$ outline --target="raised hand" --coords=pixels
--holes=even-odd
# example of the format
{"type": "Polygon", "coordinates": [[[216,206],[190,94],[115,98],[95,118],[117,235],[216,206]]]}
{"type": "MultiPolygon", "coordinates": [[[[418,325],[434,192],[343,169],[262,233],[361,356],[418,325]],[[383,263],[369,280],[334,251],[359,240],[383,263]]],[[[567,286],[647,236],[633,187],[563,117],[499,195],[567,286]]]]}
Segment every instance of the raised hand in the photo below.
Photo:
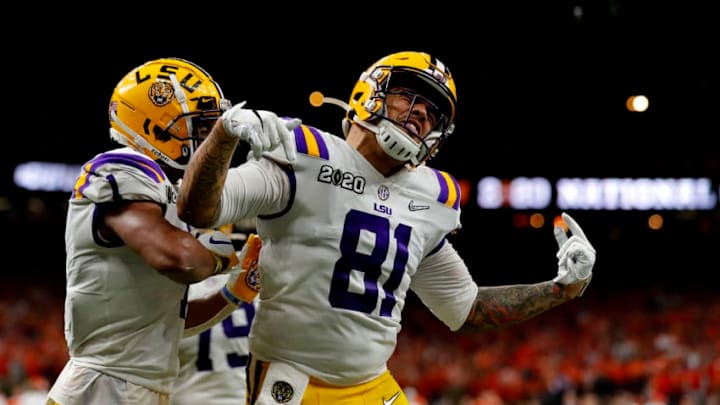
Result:
{"type": "Polygon", "coordinates": [[[250,234],[247,240],[238,254],[240,264],[229,271],[230,275],[222,291],[223,295],[227,301],[237,305],[242,301],[251,303],[260,290],[261,286],[260,271],[258,267],[259,256],[262,243],[258,235],[254,234],[250,234]]]}
{"type": "Polygon", "coordinates": [[[279,118],[275,113],[268,111],[248,109],[244,108],[245,102],[241,102],[224,112],[221,118],[226,134],[237,137],[250,145],[253,155],[258,160],[264,152],[273,150],[278,146],[282,145],[288,161],[293,161],[296,157],[293,129],[302,123],[299,119],[293,119],[287,120],[279,118]]]}
{"type": "Polygon", "coordinates": [[[556,257],[558,258],[558,274],[552,281],[564,285],[583,283],[583,287],[577,296],[581,296],[590,282],[592,277],[592,272],[596,259],[596,251],[581,228],[573,218],[568,213],[562,213],[562,218],[568,229],[571,235],[569,239],[564,229],[560,226],[554,227],[554,234],[559,247],[556,257]]]}

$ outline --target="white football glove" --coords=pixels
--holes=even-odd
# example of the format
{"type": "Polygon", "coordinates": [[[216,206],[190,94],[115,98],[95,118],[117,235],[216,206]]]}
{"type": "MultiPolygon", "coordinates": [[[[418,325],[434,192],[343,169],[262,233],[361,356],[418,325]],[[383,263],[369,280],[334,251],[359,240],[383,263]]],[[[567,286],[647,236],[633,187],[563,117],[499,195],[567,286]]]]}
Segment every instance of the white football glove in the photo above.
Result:
{"type": "Polygon", "coordinates": [[[302,122],[298,119],[287,120],[279,118],[275,113],[268,111],[243,108],[246,102],[242,101],[223,113],[221,117],[226,134],[236,137],[249,144],[256,159],[260,158],[264,152],[273,150],[281,144],[289,161],[294,161],[296,157],[293,130],[302,122]]]}
{"type": "Polygon", "coordinates": [[[195,229],[194,232],[198,241],[205,247],[212,252],[216,259],[216,265],[215,274],[220,274],[225,273],[232,268],[236,267],[239,263],[239,259],[237,255],[232,241],[227,233],[217,230],[199,230],[195,229]]]}
{"type": "Polygon", "coordinates": [[[260,290],[261,286],[260,273],[258,266],[259,255],[262,243],[258,235],[254,234],[250,234],[247,239],[241,250],[237,255],[240,264],[230,270],[228,280],[222,290],[222,294],[227,301],[235,305],[240,305],[241,301],[251,303],[260,290]]]}
{"type": "Polygon", "coordinates": [[[569,239],[563,227],[556,226],[554,230],[555,237],[559,247],[556,257],[558,258],[558,274],[552,281],[564,285],[575,284],[581,282],[585,282],[578,296],[582,295],[592,279],[592,271],[596,258],[596,251],[578,224],[571,216],[566,213],[562,213],[562,218],[572,235],[569,239]]]}

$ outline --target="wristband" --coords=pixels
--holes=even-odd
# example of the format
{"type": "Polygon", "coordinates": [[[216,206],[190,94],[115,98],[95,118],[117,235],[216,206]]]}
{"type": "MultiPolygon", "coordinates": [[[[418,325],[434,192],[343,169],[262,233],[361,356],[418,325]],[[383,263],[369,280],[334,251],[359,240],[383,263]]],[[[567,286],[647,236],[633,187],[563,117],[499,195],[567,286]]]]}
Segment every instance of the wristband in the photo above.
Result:
{"type": "Polygon", "coordinates": [[[216,266],[214,271],[213,274],[214,275],[220,274],[223,270],[224,267],[222,258],[220,256],[213,254],[214,257],[216,261],[216,266]]]}
{"type": "Polygon", "coordinates": [[[243,301],[237,297],[231,292],[230,291],[226,284],[222,289],[221,292],[224,298],[229,302],[237,306],[239,306],[243,301]]]}
{"type": "Polygon", "coordinates": [[[230,264],[230,259],[213,253],[214,258],[215,256],[216,262],[216,266],[213,275],[216,275],[225,273],[228,268],[230,264]]]}

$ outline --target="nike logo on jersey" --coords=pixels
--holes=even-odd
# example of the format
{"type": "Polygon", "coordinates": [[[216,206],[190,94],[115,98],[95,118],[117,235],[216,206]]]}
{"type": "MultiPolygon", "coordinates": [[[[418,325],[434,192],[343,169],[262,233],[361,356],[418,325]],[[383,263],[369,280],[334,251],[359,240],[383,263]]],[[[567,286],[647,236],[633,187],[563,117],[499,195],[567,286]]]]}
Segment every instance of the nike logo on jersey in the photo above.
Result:
{"type": "Polygon", "coordinates": [[[383,405],[391,405],[398,399],[400,395],[400,391],[398,391],[391,397],[387,400],[386,401],[383,397],[383,405]]]}
{"type": "Polygon", "coordinates": [[[210,244],[219,245],[230,245],[233,243],[225,239],[216,239],[214,235],[212,236],[210,236],[209,241],[210,244]]]}
{"type": "Polygon", "coordinates": [[[409,210],[412,211],[426,210],[430,209],[430,206],[426,205],[416,205],[413,200],[410,200],[408,207],[409,210]]]}

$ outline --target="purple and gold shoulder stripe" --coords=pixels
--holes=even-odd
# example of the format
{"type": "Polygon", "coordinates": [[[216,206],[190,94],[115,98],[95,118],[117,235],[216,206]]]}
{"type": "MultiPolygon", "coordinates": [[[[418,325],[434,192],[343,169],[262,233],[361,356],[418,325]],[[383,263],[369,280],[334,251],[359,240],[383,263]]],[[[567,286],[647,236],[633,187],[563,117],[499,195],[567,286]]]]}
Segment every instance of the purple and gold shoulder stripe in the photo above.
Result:
{"type": "MultiPolygon", "coordinates": [[[[136,168],[157,183],[161,183],[165,181],[166,177],[163,171],[157,163],[147,158],[137,155],[117,153],[104,153],[99,155],[84,165],[81,174],[77,180],[73,189],[73,193],[71,198],[78,199],[83,198],[83,190],[91,184],[93,176],[97,175],[98,168],[104,165],[111,164],[124,165],[136,168]]],[[[106,177],[110,182],[115,183],[112,173],[106,177]]]]}
{"type": "Polygon", "coordinates": [[[322,137],[316,129],[310,126],[304,125],[300,125],[294,129],[294,133],[298,152],[311,156],[327,160],[329,159],[328,147],[322,137]]]}
{"type": "Polygon", "coordinates": [[[437,201],[447,206],[456,210],[459,209],[460,203],[460,188],[456,179],[446,172],[433,169],[437,177],[440,188],[440,192],[437,201]]]}

